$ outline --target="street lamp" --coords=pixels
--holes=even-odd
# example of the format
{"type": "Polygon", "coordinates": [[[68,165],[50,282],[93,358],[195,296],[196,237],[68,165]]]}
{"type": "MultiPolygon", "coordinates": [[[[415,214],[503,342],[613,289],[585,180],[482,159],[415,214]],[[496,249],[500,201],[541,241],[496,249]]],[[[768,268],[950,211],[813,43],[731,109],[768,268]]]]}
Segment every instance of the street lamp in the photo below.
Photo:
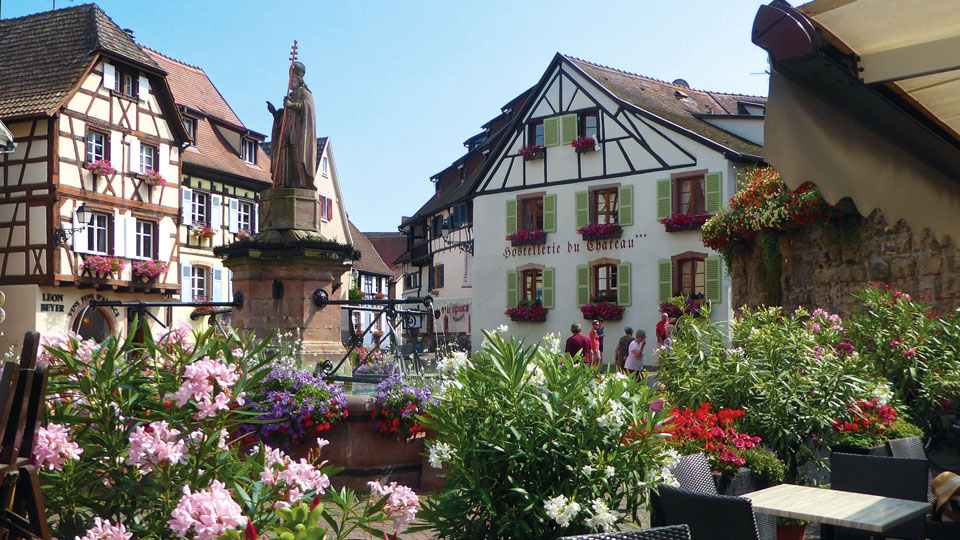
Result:
{"type": "Polygon", "coordinates": [[[452,240],[448,237],[452,231],[451,224],[452,218],[448,216],[440,221],[442,221],[439,232],[442,239],[447,246],[454,247],[466,253],[473,254],[474,243],[472,238],[468,240],[452,240]]]}
{"type": "Polygon", "coordinates": [[[60,246],[66,243],[70,237],[74,234],[85,229],[92,217],[93,213],[85,203],[75,210],[74,214],[79,225],[78,227],[54,227],[55,241],[55,245],[60,246]]]}

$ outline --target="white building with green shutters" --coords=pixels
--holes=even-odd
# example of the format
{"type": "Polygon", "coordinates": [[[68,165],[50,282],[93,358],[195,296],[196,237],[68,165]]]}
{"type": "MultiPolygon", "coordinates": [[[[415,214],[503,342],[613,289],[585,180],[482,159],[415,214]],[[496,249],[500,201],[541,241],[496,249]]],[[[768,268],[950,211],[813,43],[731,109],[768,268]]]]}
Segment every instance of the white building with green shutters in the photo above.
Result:
{"type": "Polygon", "coordinates": [[[479,331],[508,323],[510,333],[534,342],[550,331],[567,336],[572,322],[581,322],[586,331],[596,314],[605,319],[604,363],[613,363],[615,346],[626,325],[646,330],[652,343],[661,302],[678,295],[706,300],[714,305],[713,319],[725,320],[731,316],[730,282],[719,254],[702,246],[698,224],[733,196],[738,170],[762,162],[762,128],[765,98],[694,90],[685,81],[663,82],[557,54],[485,163],[473,200],[475,225],[474,290],[483,294],[473,302],[474,345],[481,342],[479,331]]]}

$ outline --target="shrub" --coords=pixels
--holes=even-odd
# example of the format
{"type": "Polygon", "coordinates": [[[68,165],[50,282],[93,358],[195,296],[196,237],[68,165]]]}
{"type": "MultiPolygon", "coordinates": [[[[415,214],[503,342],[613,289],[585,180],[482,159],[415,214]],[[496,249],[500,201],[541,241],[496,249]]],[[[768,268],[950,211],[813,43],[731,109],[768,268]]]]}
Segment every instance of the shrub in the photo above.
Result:
{"type": "Polygon", "coordinates": [[[428,443],[431,464],[447,466],[445,489],[425,505],[422,515],[443,539],[504,538],[548,539],[588,530],[614,530],[628,515],[636,520],[646,497],[646,487],[657,480],[665,463],[664,446],[655,431],[665,418],[661,401],[654,401],[650,388],[620,374],[600,375],[585,363],[564,361],[558,336],[548,336],[542,344],[524,348],[523,342],[487,332],[480,351],[469,358],[462,352],[445,359],[440,371],[451,374],[438,393],[439,404],[423,422],[438,433],[438,439],[428,443]]]}

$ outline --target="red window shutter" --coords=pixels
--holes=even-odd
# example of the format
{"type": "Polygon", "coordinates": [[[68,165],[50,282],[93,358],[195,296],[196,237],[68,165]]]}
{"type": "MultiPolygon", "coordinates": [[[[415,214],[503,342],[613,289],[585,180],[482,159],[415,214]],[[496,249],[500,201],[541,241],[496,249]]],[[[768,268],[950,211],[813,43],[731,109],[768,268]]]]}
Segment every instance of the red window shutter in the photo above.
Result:
{"type": "Polygon", "coordinates": [[[328,198],[326,201],[326,208],[327,220],[332,219],[333,210],[332,207],[332,198],[328,198]]]}

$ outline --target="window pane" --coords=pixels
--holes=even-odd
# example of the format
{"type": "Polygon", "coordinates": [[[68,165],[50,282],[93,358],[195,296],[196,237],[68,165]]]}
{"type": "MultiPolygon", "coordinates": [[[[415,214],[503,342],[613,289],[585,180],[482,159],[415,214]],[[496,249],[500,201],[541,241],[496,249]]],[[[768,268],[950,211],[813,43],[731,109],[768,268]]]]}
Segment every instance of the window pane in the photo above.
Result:
{"type": "Polygon", "coordinates": [[[594,138],[594,140],[598,140],[598,134],[599,130],[598,125],[598,118],[596,114],[590,114],[585,117],[584,122],[584,135],[590,137],[594,138]]]}
{"type": "Polygon", "coordinates": [[[542,123],[534,125],[534,131],[533,144],[536,145],[543,146],[544,134],[544,127],[542,123]]]}
{"type": "Polygon", "coordinates": [[[87,134],[86,149],[86,161],[91,163],[105,158],[105,136],[100,133],[91,131],[87,134]]]}
{"type": "Polygon", "coordinates": [[[195,223],[205,225],[207,224],[207,214],[206,210],[207,200],[207,194],[194,192],[192,204],[192,221],[195,223]]]}
{"type": "Polygon", "coordinates": [[[150,170],[155,170],[155,156],[156,148],[149,145],[140,145],[140,172],[145,173],[150,170]]]}

